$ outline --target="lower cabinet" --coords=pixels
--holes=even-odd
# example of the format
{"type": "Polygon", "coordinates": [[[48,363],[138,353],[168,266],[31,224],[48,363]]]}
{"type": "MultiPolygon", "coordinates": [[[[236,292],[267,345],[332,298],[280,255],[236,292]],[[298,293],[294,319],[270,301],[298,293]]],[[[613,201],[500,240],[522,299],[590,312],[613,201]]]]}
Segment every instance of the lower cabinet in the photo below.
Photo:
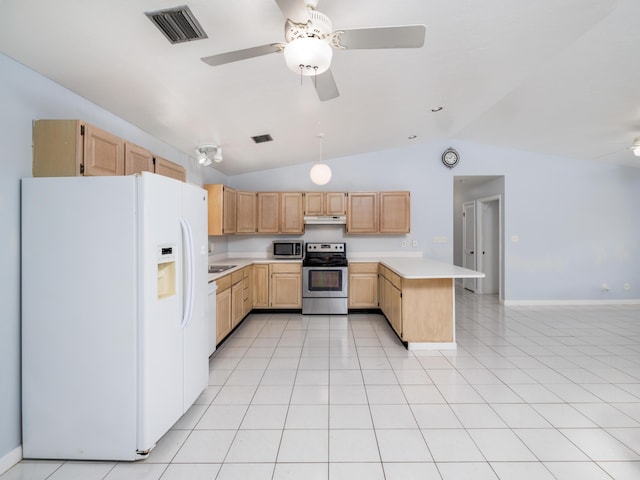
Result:
{"type": "Polygon", "coordinates": [[[255,264],[253,267],[253,278],[252,282],[253,290],[253,307],[258,308],[286,308],[297,309],[301,308],[302,280],[301,263],[271,263],[269,264],[255,264]]]}
{"type": "Polygon", "coordinates": [[[379,307],[378,290],[378,263],[374,262],[368,262],[364,263],[349,263],[348,290],[348,306],[350,309],[375,308],[379,307]]]}
{"type": "Polygon", "coordinates": [[[250,279],[252,267],[249,266],[215,280],[218,288],[216,298],[216,344],[218,344],[241,322],[252,307],[250,294],[251,290],[250,279]]]}
{"type": "Polygon", "coordinates": [[[400,338],[402,338],[403,329],[402,314],[402,298],[401,281],[400,277],[384,266],[380,266],[379,285],[379,289],[380,308],[387,318],[389,322],[400,338]]]}

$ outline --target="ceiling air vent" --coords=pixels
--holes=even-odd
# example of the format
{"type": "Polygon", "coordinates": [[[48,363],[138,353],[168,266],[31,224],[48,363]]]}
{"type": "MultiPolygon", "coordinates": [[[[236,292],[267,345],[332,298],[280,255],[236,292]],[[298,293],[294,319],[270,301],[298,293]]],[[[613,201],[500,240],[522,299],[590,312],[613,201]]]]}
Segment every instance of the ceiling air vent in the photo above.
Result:
{"type": "Polygon", "coordinates": [[[260,135],[251,137],[254,141],[256,144],[261,143],[273,141],[273,139],[270,134],[263,134],[265,135],[260,135]]]}
{"type": "Polygon", "coordinates": [[[200,24],[187,5],[183,6],[150,12],[145,12],[145,14],[167,38],[171,44],[180,43],[208,38],[200,24]]]}

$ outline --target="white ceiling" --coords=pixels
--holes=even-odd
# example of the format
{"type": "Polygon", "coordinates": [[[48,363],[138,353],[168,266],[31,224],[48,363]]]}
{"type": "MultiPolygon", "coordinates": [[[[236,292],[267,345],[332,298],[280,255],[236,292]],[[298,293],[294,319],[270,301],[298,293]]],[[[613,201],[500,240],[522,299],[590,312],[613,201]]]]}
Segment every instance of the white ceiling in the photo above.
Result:
{"type": "Polygon", "coordinates": [[[640,161],[627,149],[640,134],[640,2],[636,0],[368,0],[321,0],[317,9],[332,18],[334,29],[423,23],[428,29],[423,49],[335,51],[331,67],[341,97],[320,103],[309,77],[301,87],[300,77],[287,69],[280,53],[215,67],[206,66],[199,58],[223,52],[283,41],[284,19],[274,0],[0,0],[0,51],[194,157],[197,144],[214,143],[223,146],[224,162],[215,167],[227,175],[315,161],[319,154],[318,133],[324,133],[323,158],[327,159],[406,145],[415,142],[461,139],[538,152],[638,166],[640,161]],[[208,35],[207,39],[172,46],[143,13],[187,3],[208,35]],[[250,136],[271,133],[274,142],[255,145],[250,136]],[[436,114],[432,108],[445,107],[436,114]]]}

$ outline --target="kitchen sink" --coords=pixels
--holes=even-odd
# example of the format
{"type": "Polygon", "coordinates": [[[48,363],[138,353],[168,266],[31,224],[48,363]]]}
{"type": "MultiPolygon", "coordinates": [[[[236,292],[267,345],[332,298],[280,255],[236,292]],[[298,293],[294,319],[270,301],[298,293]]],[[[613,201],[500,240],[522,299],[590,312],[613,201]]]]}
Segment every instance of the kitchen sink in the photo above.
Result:
{"type": "Polygon", "coordinates": [[[221,273],[232,268],[236,267],[238,265],[209,265],[208,268],[208,273],[210,274],[221,273]]]}

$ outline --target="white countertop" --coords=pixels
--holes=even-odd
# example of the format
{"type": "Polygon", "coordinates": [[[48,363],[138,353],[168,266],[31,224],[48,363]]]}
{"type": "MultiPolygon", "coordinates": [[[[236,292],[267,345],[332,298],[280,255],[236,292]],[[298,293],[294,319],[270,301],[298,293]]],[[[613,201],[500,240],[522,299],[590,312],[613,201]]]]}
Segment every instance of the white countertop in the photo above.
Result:
{"type": "MultiPolygon", "coordinates": [[[[421,257],[377,257],[358,257],[353,258],[349,257],[349,263],[368,262],[379,262],[400,276],[406,279],[464,278],[483,278],[486,274],[443,262],[421,257]]],[[[235,267],[223,272],[208,275],[208,281],[211,282],[251,264],[270,263],[301,263],[300,259],[289,260],[262,258],[240,257],[209,260],[211,265],[235,265],[235,267]]]]}
{"type": "Polygon", "coordinates": [[[349,258],[349,263],[364,262],[378,262],[390,269],[403,278],[408,279],[424,279],[447,278],[481,278],[486,277],[484,273],[464,268],[447,263],[426,258],[420,257],[358,257],[353,259],[349,258]]]}

